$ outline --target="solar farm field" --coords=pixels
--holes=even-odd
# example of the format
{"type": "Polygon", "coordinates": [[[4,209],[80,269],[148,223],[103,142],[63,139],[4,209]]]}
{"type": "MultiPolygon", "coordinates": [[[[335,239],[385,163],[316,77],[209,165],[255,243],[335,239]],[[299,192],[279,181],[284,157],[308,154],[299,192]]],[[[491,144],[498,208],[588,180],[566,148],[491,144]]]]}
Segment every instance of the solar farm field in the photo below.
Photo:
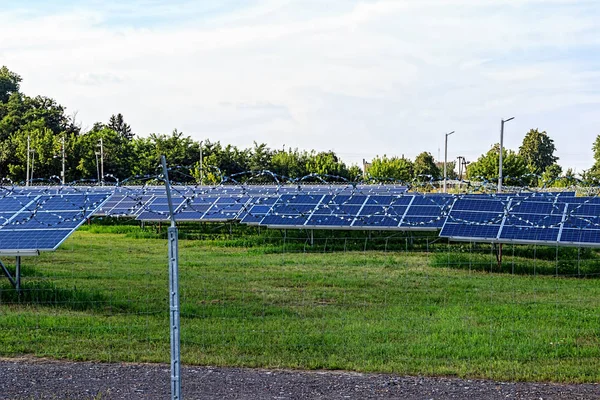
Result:
{"type": "MultiPolygon", "coordinates": [[[[309,239],[305,230],[285,231],[235,225],[195,224],[181,225],[180,264],[182,360],[185,364],[390,372],[414,375],[449,375],[519,381],[596,382],[600,379],[600,286],[597,279],[600,269],[600,255],[593,249],[505,244],[502,262],[498,262],[494,244],[451,244],[431,233],[401,235],[397,233],[318,231],[309,239]]],[[[0,282],[1,357],[27,354],[62,359],[107,361],[168,362],[170,348],[165,231],[156,223],[145,226],[95,221],[74,233],[54,252],[23,259],[21,291],[18,295],[6,279],[0,282]]]]}

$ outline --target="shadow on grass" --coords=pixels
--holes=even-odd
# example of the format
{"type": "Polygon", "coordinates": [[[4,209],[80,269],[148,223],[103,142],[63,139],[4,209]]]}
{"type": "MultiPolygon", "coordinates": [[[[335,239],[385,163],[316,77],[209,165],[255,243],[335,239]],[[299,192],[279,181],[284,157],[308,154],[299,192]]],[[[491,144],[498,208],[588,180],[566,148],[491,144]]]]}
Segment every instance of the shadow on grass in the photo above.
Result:
{"type": "Polygon", "coordinates": [[[430,259],[430,265],[434,267],[457,269],[473,271],[522,275],[541,275],[582,278],[600,278],[600,260],[594,253],[586,253],[584,257],[570,251],[557,255],[555,249],[554,259],[550,259],[543,254],[540,258],[538,252],[527,252],[523,250],[513,253],[506,252],[502,259],[502,263],[498,262],[497,254],[490,252],[442,252],[432,253],[430,259]]]}
{"type": "Polygon", "coordinates": [[[0,304],[7,305],[33,305],[37,306],[63,308],[78,311],[113,312],[122,312],[126,311],[128,307],[126,303],[116,302],[108,298],[99,291],[95,290],[83,290],[75,287],[71,288],[58,287],[55,283],[43,280],[35,280],[33,281],[22,281],[21,286],[21,290],[17,292],[17,290],[7,283],[0,284],[0,304]]]}

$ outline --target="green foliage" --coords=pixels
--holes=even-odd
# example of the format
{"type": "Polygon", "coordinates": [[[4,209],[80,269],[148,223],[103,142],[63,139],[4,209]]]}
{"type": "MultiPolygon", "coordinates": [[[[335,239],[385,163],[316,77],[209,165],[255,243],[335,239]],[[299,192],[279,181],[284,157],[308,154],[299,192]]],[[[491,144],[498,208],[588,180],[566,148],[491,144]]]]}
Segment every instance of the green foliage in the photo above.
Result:
{"type": "Polygon", "coordinates": [[[595,140],[592,147],[593,152],[594,162],[593,166],[587,171],[587,175],[588,179],[592,179],[597,181],[600,180],[600,135],[598,135],[595,140]]]}
{"type": "Polygon", "coordinates": [[[552,164],[546,168],[542,176],[540,184],[544,186],[550,187],[559,185],[559,179],[562,172],[562,167],[557,164],[552,164]]]}
{"type": "Polygon", "coordinates": [[[102,143],[104,158],[104,172],[105,176],[110,174],[121,180],[131,176],[131,166],[133,159],[133,147],[131,142],[113,130],[107,127],[103,127],[98,130],[93,130],[85,134],[79,136],[76,140],[76,149],[75,159],[79,160],[76,170],[80,172],[82,178],[96,178],[98,174],[98,163],[101,163],[101,154],[97,160],[96,153],[100,151],[100,139],[102,139],[102,143]]]}
{"type": "Polygon", "coordinates": [[[11,94],[19,92],[20,84],[22,78],[17,74],[9,70],[5,65],[0,68],[0,102],[7,102],[11,94]]]}
{"type": "Polygon", "coordinates": [[[417,179],[422,179],[427,176],[431,176],[435,181],[441,178],[442,174],[437,166],[433,157],[431,153],[425,152],[421,152],[415,159],[413,167],[414,171],[414,174],[417,179]]]}
{"type": "Polygon", "coordinates": [[[119,113],[116,115],[112,115],[109,120],[107,127],[118,133],[121,137],[127,140],[130,140],[135,136],[131,129],[130,125],[124,122],[123,114],[119,113]]]}
{"type": "MultiPolygon", "coordinates": [[[[497,181],[499,173],[499,145],[496,144],[485,154],[479,157],[476,161],[471,163],[467,168],[467,178],[473,180],[483,179],[491,181],[497,181]]],[[[503,148],[503,182],[507,185],[514,185],[519,186],[527,184],[526,178],[528,171],[525,161],[520,155],[511,150],[503,148]]]]}
{"type": "Polygon", "coordinates": [[[271,159],[272,171],[281,176],[296,178],[302,177],[308,175],[307,165],[308,155],[306,152],[301,152],[296,149],[290,149],[286,151],[278,151],[273,154],[271,159]]]}
{"type": "Polygon", "coordinates": [[[376,157],[372,162],[368,170],[369,174],[375,179],[393,179],[405,182],[408,182],[412,180],[414,175],[414,165],[412,161],[403,157],[402,158],[394,157],[389,158],[385,155],[382,157],[376,157]]]}
{"type": "Polygon", "coordinates": [[[530,173],[537,175],[541,175],[547,168],[556,163],[559,158],[553,155],[556,149],[553,141],[545,131],[541,132],[537,129],[531,129],[525,136],[519,150],[519,154],[524,160],[530,173]]]}

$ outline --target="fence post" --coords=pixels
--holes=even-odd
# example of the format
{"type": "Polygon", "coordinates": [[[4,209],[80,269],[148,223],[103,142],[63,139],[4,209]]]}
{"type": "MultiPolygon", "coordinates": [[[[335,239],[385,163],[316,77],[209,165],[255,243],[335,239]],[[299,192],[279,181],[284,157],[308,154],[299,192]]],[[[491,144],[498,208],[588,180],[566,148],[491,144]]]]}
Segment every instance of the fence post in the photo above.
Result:
{"type": "Polygon", "coordinates": [[[180,321],[179,298],[178,271],[178,231],[176,226],[169,179],[165,156],[161,157],[162,164],[170,216],[171,225],[168,229],[168,243],[169,247],[168,251],[169,261],[169,288],[170,310],[170,332],[171,354],[171,400],[182,400],[181,389],[181,378],[180,371],[181,367],[180,356],[180,321]]]}

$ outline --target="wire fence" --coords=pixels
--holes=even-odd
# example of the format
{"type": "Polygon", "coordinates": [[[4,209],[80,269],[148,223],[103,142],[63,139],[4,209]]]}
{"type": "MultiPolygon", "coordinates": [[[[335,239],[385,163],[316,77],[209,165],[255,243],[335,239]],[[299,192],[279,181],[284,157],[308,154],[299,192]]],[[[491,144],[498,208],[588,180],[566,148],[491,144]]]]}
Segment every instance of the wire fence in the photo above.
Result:
{"type": "MultiPolygon", "coordinates": [[[[433,232],[358,230],[271,229],[232,222],[180,222],[179,273],[181,316],[181,354],[184,364],[305,369],[335,369],[417,375],[445,375],[520,381],[597,382],[600,378],[600,284],[600,251],[589,247],[450,242],[433,232]]],[[[23,259],[21,292],[16,292],[7,280],[0,281],[0,356],[11,357],[27,354],[63,359],[121,362],[166,362],[170,359],[166,225],[160,222],[141,223],[133,219],[104,216],[89,219],[57,251],[23,259]]],[[[54,186],[41,189],[59,195],[69,190],[92,194],[98,189],[73,186],[60,190],[54,186]]],[[[15,196],[22,187],[4,186],[4,197],[15,196]]],[[[14,270],[13,258],[0,257],[10,270],[14,270]]],[[[181,195],[198,197],[198,190],[181,195]]]]}

